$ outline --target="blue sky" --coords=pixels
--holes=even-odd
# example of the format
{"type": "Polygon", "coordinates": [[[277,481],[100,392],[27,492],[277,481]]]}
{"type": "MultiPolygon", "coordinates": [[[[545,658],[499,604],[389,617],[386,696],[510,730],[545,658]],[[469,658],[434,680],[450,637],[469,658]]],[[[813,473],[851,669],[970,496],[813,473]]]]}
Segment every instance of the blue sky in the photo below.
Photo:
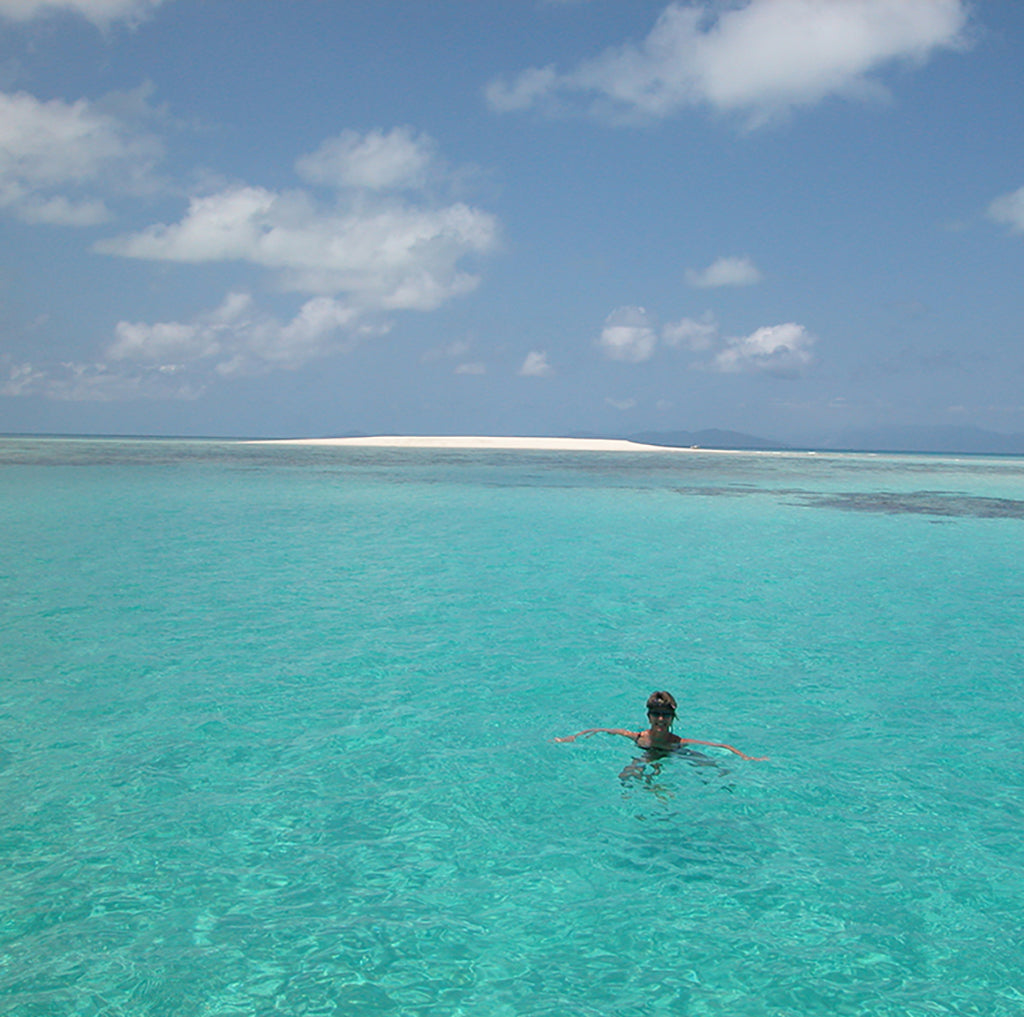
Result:
{"type": "Polygon", "coordinates": [[[820,442],[854,427],[958,424],[1024,433],[1024,4],[1001,0],[748,0],[694,3],[635,0],[432,0],[0,0],[0,431],[293,436],[356,433],[621,435],[653,430],[734,429],[794,442],[820,442]]]}

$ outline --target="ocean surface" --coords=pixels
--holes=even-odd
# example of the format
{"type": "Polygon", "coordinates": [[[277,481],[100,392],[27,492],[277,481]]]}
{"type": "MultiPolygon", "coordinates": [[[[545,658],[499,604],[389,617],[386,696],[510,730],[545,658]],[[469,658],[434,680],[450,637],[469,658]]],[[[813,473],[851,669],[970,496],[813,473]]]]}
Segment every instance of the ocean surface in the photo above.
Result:
{"type": "Polygon", "coordinates": [[[42,439],[0,440],[0,1011],[7,1017],[241,1017],[247,1015],[538,1017],[1020,1017],[1024,1006],[1024,459],[850,454],[556,453],[314,448],[205,441],[42,439]],[[679,699],[677,734],[735,746],[761,763],[708,747],[707,760],[646,760],[629,739],[600,734],[568,744],[553,740],[587,727],[645,727],[644,701],[657,688],[679,699]]]}

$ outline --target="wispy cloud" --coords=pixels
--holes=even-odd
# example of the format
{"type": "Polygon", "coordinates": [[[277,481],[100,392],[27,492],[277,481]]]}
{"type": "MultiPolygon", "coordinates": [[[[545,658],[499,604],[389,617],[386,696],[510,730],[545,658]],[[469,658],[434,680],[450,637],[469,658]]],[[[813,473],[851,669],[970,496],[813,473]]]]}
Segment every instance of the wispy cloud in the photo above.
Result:
{"type": "Polygon", "coordinates": [[[831,96],[853,97],[886,94],[876,72],[897,61],[924,62],[937,50],[964,46],[969,11],[965,0],[750,0],[740,3],[669,3],[644,41],[616,46],[566,72],[552,66],[528,68],[511,79],[493,81],[485,93],[492,110],[507,112],[533,108],[549,112],[577,108],[611,121],[666,118],[689,106],[742,115],[752,127],[801,107],[813,105],[831,96]]]}
{"type": "Polygon", "coordinates": [[[353,348],[358,340],[387,331],[387,323],[366,321],[357,310],[329,297],[316,297],[304,303],[292,320],[284,322],[258,309],[249,293],[236,292],[229,294],[218,308],[186,322],[145,323],[121,321],[115,328],[115,339],[106,352],[107,361],[158,365],[166,369],[183,370],[200,365],[223,377],[260,374],[273,369],[295,369],[314,359],[353,348]]]}
{"type": "Polygon", "coordinates": [[[463,358],[468,355],[472,345],[468,340],[456,340],[439,347],[432,348],[424,352],[419,359],[423,364],[445,359],[454,359],[463,358]]]}
{"type": "Polygon", "coordinates": [[[121,321],[116,325],[114,339],[96,362],[41,365],[29,363],[8,364],[8,377],[0,389],[0,394],[19,396],[38,395],[69,401],[106,401],[136,398],[191,399],[204,392],[212,379],[260,376],[275,370],[298,369],[313,359],[351,350],[358,342],[389,330],[388,322],[362,316],[359,311],[329,297],[315,297],[305,302],[291,320],[283,321],[257,307],[250,294],[234,291],[216,308],[186,321],[142,322],[121,321]]]}
{"type": "Polygon", "coordinates": [[[67,402],[111,402],[138,399],[168,399],[191,400],[201,395],[205,386],[193,377],[180,377],[174,369],[159,367],[142,367],[126,370],[102,361],[90,363],[64,362],[44,368],[30,363],[13,362],[8,358],[1,358],[0,370],[6,377],[0,376],[0,395],[19,397],[43,396],[53,400],[67,402]]]}
{"type": "Polygon", "coordinates": [[[149,190],[154,186],[152,174],[163,153],[162,145],[156,137],[138,131],[97,104],[81,99],[71,104],[57,99],[44,102],[25,92],[0,93],[0,208],[24,221],[71,226],[89,226],[105,221],[110,215],[104,194],[149,190]]]}
{"type": "Polygon", "coordinates": [[[1024,232],[1024,186],[1015,191],[996,198],[990,205],[988,209],[988,215],[994,221],[1007,225],[1014,232],[1024,232]]]}
{"type": "Polygon", "coordinates": [[[23,22],[57,13],[70,13],[80,15],[100,27],[106,27],[117,21],[136,24],[151,15],[165,0],[0,0],[0,16],[15,21],[23,22]]]}
{"type": "Polygon", "coordinates": [[[627,411],[636,407],[637,403],[636,398],[627,398],[619,399],[612,397],[605,397],[605,404],[619,411],[627,411]]]}
{"type": "Polygon", "coordinates": [[[712,288],[728,286],[743,286],[755,284],[761,281],[762,273],[747,256],[719,258],[703,270],[688,269],[685,274],[688,284],[698,288],[712,288]]]}
{"type": "Polygon", "coordinates": [[[641,307],[625,306],[616,309],[608,316],[597,341],[600,348],[608,359],[637,363],[648,360],[654,353],[657,343],[657,334],[645,309],[641,307]]]}
{"type": "Polygon", "coordinates": [[[699,319],[684,318],[676,322],[666,324],[662,329],[661,336],[665,345],[675,348],[681,348],[696,352],[704,351],[712,347],[719,334],[719,327],[713,315],[709,312],[699,319]]]}

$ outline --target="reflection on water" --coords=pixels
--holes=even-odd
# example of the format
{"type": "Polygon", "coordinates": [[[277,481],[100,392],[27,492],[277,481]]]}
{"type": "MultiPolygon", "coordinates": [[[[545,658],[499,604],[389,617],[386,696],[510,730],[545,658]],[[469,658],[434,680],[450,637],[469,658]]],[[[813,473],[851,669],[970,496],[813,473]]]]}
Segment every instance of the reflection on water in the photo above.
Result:
{"type": "Polygon", "coordinates": [[[632,759],[621,771],[618,776],[622,786],[624,799],[640,809],[634,818],[641,820],[651,818],[642,811],[650,804],[649,795],[662,804],[673,802],[689,781],[694,780],[705,786],[714,786],[719,790],[730,792],[734,790],[734,784],[720,782],[732,772],[717,760],[684,745],[673,749],[650,748],[632,759]]]}

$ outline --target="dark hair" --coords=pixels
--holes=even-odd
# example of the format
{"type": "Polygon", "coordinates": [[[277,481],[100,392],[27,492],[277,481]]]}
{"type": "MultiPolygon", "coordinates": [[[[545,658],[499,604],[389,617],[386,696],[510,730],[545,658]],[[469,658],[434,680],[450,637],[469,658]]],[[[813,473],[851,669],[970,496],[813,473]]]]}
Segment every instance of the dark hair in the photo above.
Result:
{"type": "Polygon", "coordinates": [[[676,701],[672,695],[665,691],[656,691],[648,698],[646,706],[648,712],[670,712],[674,715],[677,709],[677,705],[676,701]]]}

